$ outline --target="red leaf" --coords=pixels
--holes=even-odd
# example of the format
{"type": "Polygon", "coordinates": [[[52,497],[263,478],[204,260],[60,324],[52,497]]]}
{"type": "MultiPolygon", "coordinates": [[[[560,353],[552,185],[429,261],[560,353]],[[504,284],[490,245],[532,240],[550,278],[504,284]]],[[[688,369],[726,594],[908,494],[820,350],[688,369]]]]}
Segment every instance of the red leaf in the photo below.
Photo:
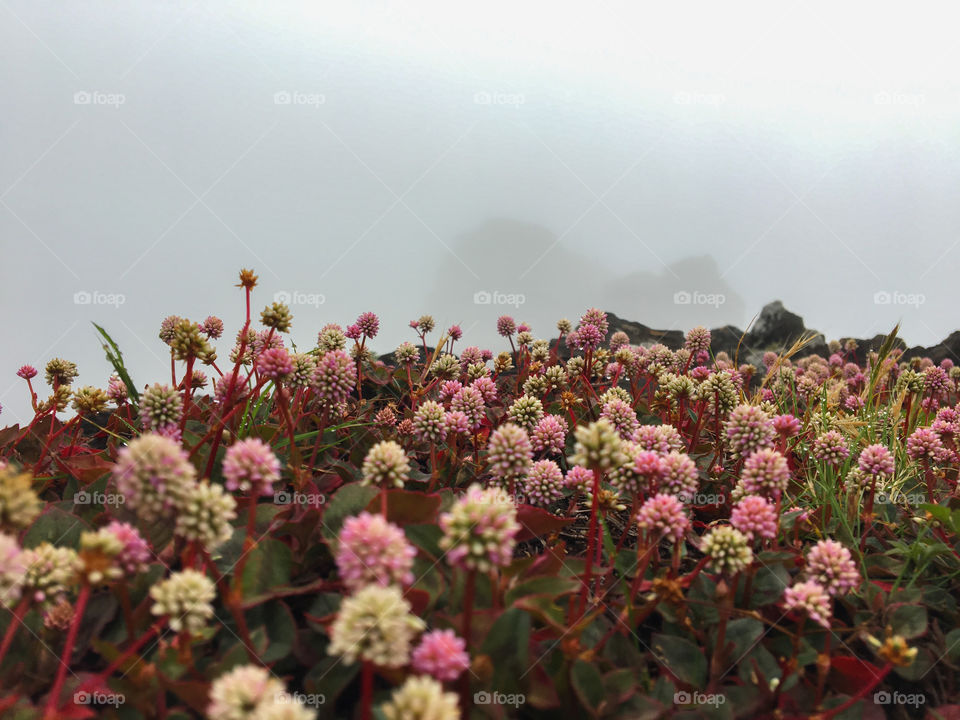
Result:
{"type": "MultiPolygon", "coordinates": [[[[434,522],[442,500],[441,495],[396,489],[387,490],[387,519],[399,525],[414,524],[424,524],[434,522]]],[[[366,509],[369,513],[381,513],[382,499],[379,493],[369,504],[366,509]]]]}
{"type": "Polygon", "coordinates": [[[867,661],[853,656],[832,656],[831,661],[831,669],[838,676],[834,684],[836,689],[847,694],[854,695],[864,688],[874,683],[877,677],[883,674],[882,668],[867,661]]]}
{"type": "Polygon", "coordinates": [[[418,589],[409,589],[405,594],[405,599],[409,601],[412,607],[411,612],[418,616],[422,616],[426,611],[430,603],[430,594],[426,591],[418,589]]]}
{"type": "Polygon", "coordinates": [[[521,542],[537,537],[557,532],[571,522],[572,519],[558,517],[540,508],[526,504],[520,504],[517,508],[517,519],[521,527],[516,539],[521,542]]]}

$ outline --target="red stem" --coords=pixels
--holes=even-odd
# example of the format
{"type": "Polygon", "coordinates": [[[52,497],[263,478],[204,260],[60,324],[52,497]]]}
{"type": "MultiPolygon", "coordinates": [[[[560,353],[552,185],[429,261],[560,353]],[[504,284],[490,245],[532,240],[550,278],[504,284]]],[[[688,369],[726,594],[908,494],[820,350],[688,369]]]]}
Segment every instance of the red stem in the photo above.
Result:
{"type": "Polygon", "coordinates": [[[69,628],[64,648],[53,687],[48,698],[44,714],[44,720],[53,720],[57,715],[57,705],[63,686],[79,628],[92,590],[88,584],[84,584],[80,591],[74,611],[74,615],[69,628]]]}

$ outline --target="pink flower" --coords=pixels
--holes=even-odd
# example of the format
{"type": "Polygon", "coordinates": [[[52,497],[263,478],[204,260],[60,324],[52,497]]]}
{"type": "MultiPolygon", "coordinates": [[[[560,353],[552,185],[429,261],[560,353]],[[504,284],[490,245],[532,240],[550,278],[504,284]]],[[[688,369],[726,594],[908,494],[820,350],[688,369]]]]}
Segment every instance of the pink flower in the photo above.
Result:
{"type": "Polygon", "coordinates": [[[889,478],[894,473],[894,459],[892,454],[885,446],[878,444],[873,444],[864,448],[861,452],[858,461],[858,465],[861,471],[872,477],[885,478],[889,478]]]}
{"type": "Polygon", "coordinates": [[[939,436],[936,432],[929,428],[918,428],[907,438],[907,454],[914,460],[926,459],[931,460],[938,460],[944,457],[946,450],[939,436]]]}
{"type": "Polygon", "coordinates": [[[453,341],[459,341],[462,337],[462,330],[459,325],[453,325],[448,329],[447,333],[453,341]]]}
{"type": "Polygon", "coordinates": [[[568,469],[565,478],[565,485],[569,488],[582,491],[592,487],[593,477],[593,472],[585,467],[579,466],[573,466],[568,469]]]}
{"type": "Polygon", "coordinates": [[[486,417],[486,405],[482,391],[474,385],[460,388],[452,395],[450,403],[451,411],[461,411],[467,418],[470,430],[476,430],[481,426],[486,417]]]}
{"type": "Polygon", "coordinates": [[[835,467],[839,466],[849,456],[850,452],[845,439],[841,433],[835,430],[831,430],[815,438],[811,448],[811,453],[816,459],[835,467]]]}
{"type": "Polygon", "coordinates": [[[435,630],[423,635],[418,645],[414,650],[411,657],[413,669],[417,673],[431,676],[437,680],[442,682],[455,680],[470,664],[469,656],[465,649],[465,642],[451,630],[435,630]]]}
{"type": "Polygon", "coordinates": [[[373,338],[377,335],[379,328],[379,318],[374,312],[363,312],[357,320],[356,325],[362,334],[368,338],[373,338]]]}
{"type": "Polygon", "coordinates": [[[760,538],[771,539],[776,536],[777,528],[776,508],[765,498],[758,495],[748,495],[739,501],[732,510],[730,521],[734,528],[740,531],[749,539],[760,538]]]}
{"type": "Polygon", "coordinates": [[[329,350],[319,357],[311,378],[311,384],[321,402],[332,405],[344,402],[355,385],[357,374],[356,364],[343,350],[329,350]]]}
{"type": "Polygon", "coordinates": [[[513,318],[504,314],[497,319],[497,333],[504,337],[511,337],[516,331],[516,324],[513,318]]]}
{"type": "Polygon", "coordinates": [[[263,376],[272,380],[277,381],[283,380],[293,372],[293,364],[289,353],[286,349],[282,348],[270,348],[263,351],[256,359],[256,369],[263,376]]]}
{"type": "Polygon", "coordinates": [[[741,475],[744,489],[750,494],[761,494],[767,497],[775,498],[785,490],[790,478],[790,471],[785,457],[776,450],[765,448],[754,453],[745,460],[741,475]]]}
{"type": "Polygon", "coordinates": [[[232,491],[240,491],[255,496],[268,496],[274,493],[273,484],[280,479],[280,464],[271,448],[258,438],[249,438],[235,443],[227,449],[222,470],[226,488],[232,491]]]}
{"type": "Polygon", "coordinates": [[[829,629],[831,615],[830,598],[824,588],[814,581],[799,582],[784,590],[784,605],[787,610],[794,610],[807,614],[812,620],[829,629]]]}
{"type": "Polygon", "coordinates": [[[838,542],[829,539],[820,541],[807,553],[807,573],[818,582],[827,593],[834,596],[848,592],[857,588],[860,582],[860,577],[849,550],[838,542]]]}
{"type": "MultiPolygon", "coordinates": [[[[597,327],[591,324],[586,324],[579,327],[575,333],[576,339],[575,341],[578,348],[582,350],[594,350],[598,348],[603,340],[603,335],[597,327]]],[[[571,336],[575,335],[571,332],[571,336]]]]}
{"type": "Polygon", "coordinates": [[[630,405],[621,399],[617,398],[612,398],[603,405],[600,415],[610,421],[618,431],[622,439],[630,439],[637,430],[639,426],[639,422],[637,418],[636,413],[630,405]]]}
{"type": "Polygon", "coordinates": [[[396,584],[407,586],[414,582],[412,568],[416,550],[408,541],[400,528],[384,519],[382,515],[364,512],[345,520],[338,537],[338,545],[335,559],[342,581],[352,593],[370,584],[385,586],[396,584]]]}
{"type": "Polygon", "coordinates": [[[601,333],[601,340],[606,337],[609,329],[608,319],[606,313],[596,308],[590,308],[580,317],[580,326],[588,325],[592,325],[601,333]]]}
{"type": "Polygon", "coordinates": [[[676,541],[681,540],[690,527],[690,522],[685,513],[683,504],[674,496],[660,493],[650,498],[642,505],[637,514],[636,519],[639,528],[647,533],[650,540],[657,539],[664,537],[669,537],[676,541]]]}
{"type": "Polygon", "coordinates": [[[37,375],[37,370],[32,366],[28,365],[24,365],[17,371],[17,375],[21,378],[27,380],[31,379],[37,375]]]}
{"type": "Polygon", "coordinates": [[[523,428],[511,423],[505,423],[491,434],[487,449],[487,458],[489,465],[489,472],[495,478],[501,480],[508,480],[520,477],[527,473],[531,465],[533,452],[529,436],[523,428]]]}
{"type": "Polygon", "coordinates": [[[215,316],[208,316],[201,325],[201,331],[212,339],[218,339],[222,336],[224,329],[224,325],[222,320],[215,316]]]}
{"type": "Polygon", "coordinates": [[[564,484],[564,477],[558,465],[550,460],[541,460],[534,463],[523,484],[524,491],[531,503],[538,505],[548,505],[562,497],[562,491],[564,484]]]}
{"type": "Polygon", "coordinates": [[[759,408],[753,405],[738,405],[730,414],[725,427],[726,438],[729,446],[738,457],[745,457],[760,449],[772,446],[776,431],[773,424],[767,414],[759,408]]]}
{"type": "Polygon", "coordinates": [[[496,384],[491,378],[485,376],[475,379],[470,385],[480,392],[485,402],[489,404],[497,400],[498,394],[496,384]]]}
{"type": "Polygon", "coordinates": [[[556,453],[562,453],[565,447],[567,430],[566,421],[561,417],[553,415],[545,415],[537,424],[531,432],[531,443],[535,452],[556,453]]]}
{"type": "Polygon", "coordinates": [[[147,541],[140,535],[139,531],[130,524],[114,521],[106,526],[106,530],[115,536],[122,543],[123,548],[116,558],[116,562],[128,576],[133,576],[145,569],[153,554],[147,541]]]}

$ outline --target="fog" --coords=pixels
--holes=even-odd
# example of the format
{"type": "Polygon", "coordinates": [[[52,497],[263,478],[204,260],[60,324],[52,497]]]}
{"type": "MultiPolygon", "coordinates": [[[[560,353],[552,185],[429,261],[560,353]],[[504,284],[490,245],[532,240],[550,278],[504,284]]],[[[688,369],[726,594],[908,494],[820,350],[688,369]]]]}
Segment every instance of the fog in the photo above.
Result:
{"type": "Polygon", "coordinates": [[[557,320],[596,306],[657,328],[748,324],[764,304],[777,298],[828,337],[876,335],[900,321],[907,342],[933,344],[957,327],[953,305],[960,218],[956,192],[960,178],[960,84],[950,4],[919,5],[907,15],[875,4],[798,2],[791,4],[484,3],[72,2],[1,0],[0,5],[0,244],[0,298],[6,331],[0,344],[0,425],[29,421],[29,402],[15,369],[61,356],[79,363],[81,384],[105,385],[110,370],[90,321],[103,325],[119,343],[138,385],[164,378],[170,360],[156,334],[164,315],[222,316],[230,338],[243,321],[243,294],[235,285],[240,266],[258,271],[257,310],[277,297],[291,301],[296,343],[310,347],[323,323],[351,323],[361,311],[376,310],[383,322],[374,348],[385,353],[412,334],[407,321],[431,312],[442,326],[460,322],[470,343],[500,349],[494,319],[504,312],[529,323],[537,336],[553,337],[557,320]]]}

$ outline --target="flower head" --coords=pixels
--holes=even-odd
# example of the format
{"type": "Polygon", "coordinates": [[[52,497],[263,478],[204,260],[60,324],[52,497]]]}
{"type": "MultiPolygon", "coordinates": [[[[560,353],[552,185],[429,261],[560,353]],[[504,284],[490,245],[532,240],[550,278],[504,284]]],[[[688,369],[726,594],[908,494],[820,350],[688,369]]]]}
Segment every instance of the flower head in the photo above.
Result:
{"type": "Polygon", "coordinates": [[[472,484],[447,512],[440,516],[440,527],[444,531],[439,545],[446,553],[447,560],[453,565],[485,572],[497,566],[505,566],[511,561],[516,535],[520,528],[516,520],[516,509],[512,500],[502,489],[495,487],[482,488],[477,484],[472,484]]]}
{"type": "Polygon", "coordinates": [[[571,463],[595,470],[607,471],[623,463],[625,458],[621,451],[622,443],[616,428],[607,420],[602,418],[597,421],[585,426],[578,426],[575,430],[576,441],[574,454],[569,459],[571,463]]]}
{"type": "Polygon", "coordinates": [[[23,585],[24,590],[30,592],[35,602],[51,604],[73,587],[77,583],[82,564],[76,551],[71,548],[55,547],[46,541],[37,546],[24,551],[22,558],[26,569],[23,585]]]}
{"type": "Polygon", "coordinates": [[[873,444],[864,448],[861,452],[858,459],[858,468],[867,475],[874,478],[885,479],[889,478],[893,475],[894,469],[894,459],[892,454],[885,446],[878,444],[873,444]]]}
{"type": "Polygon", "coordinates": [[[757,538],[771,539],[776,536],[777,528],[776,508],[765,497],[757,495],[747,495],[736,504],[732,511],[730,520],[733,527],[740,531],[750,540],[757,538]]]}
{"type": "Polygon", "coordinates": [[[567,423],[563,418],[555,415],[546,415],[539,421],[530,434],[531,446],[535,452],[542,452],[550,454],[558,454],[563,452],[566,443],[567,423]]]}
{"type": "Polygon", "coordinates": [[[639,427],[639,423],[635,412],[630,404],[619,398],[610,398],[603,406],[600,415],[614,425],[623,440],[631,439],[639,427]]]}
{"type": "Polygon", "coordinates": [[[710,557],[710,565],[713,570],[720,573],[733,574],[741,571],[750,565],[753,560],[753,554],[746,536],[736,529],[728,525],[722,525],[714,528],[703,537],[701,550],[704,554],[710,557]]]}
{"type": "Polygon", "coordinates": [[[386,720],[460,720],[457,694],[450,692],[445,692],[442,685],[432,678],[423,676],[410,676],[402,686],[394,691],[390,700],[382,705],[380,709],[386,720]]]}
{"type": "Polygon", "coordinates": [[[141,420],[144,430],[156,430],[173,425],[178,425],[182,417],[183,407],[182,397],[175,388],[157,383],[145,389],[141,395],[140,411],[141,415],[141,420]]]}
{"type": "Polygon", "coordinates": [[[379,328],[379,318],[374,312],[363,312],[358,318],[355,324],[363,335],[368,338],[373,338],[377,335],[379,328]]]}
{"type": "Polygon", "coordinates": [[[442,682],[455,680],[470,664],[470,659],[465,647],[465,641],[456,635],[453,630],[434,630],[423,635],[418,645],[412,653],[412,665],[415,672],[430,676],[442,682]]]}
{"type": "Polygon", "coordinates": [[[152,554],[149,545],[136,528],[129,524],[117,521],[113,521],[106,526],[105,530],[113,534],[120,543],[122,547],[115,561],[127,576],[133,576],[145,569],[151,558],[152,554]]]}
{"type": "Polygon", "coordinates": [[[563,496],[564,478],[562,471],[554,461],[548,460],[535,461],[523,484],[523,489],[530,502],[539,505],[549,505],[563,496]]]}
{"type": "MultiPolygon", "coordinates": [[[[451,396],[450,407],[452,411],[460,411],[466,416],[470,430],[479,429],[486,417],[486,402],[483,392],[476,385],[476,380],[472,385],[460,388],[451,396]]],[[[488,378],[480,378],[486,380],[488,378]]]]}
{"type": "Polygon", "coordinates": [[[825,628],[829,628],[831,615],[830,597],[823,587],[815,581],[797,582],[791,587],[784,589],[784,605],[787,610],[800,611],[825,628]]]}
{"type": "Polygon", "coordinates": [[[126,505],[134,510],[140,518],[148,522],[171,517],[180,506],[187,492],[195,484],[196,472],[180,445],[168,438],[155,433],[147,433],[130,441],[119,453],[114,475],[118,491],[124,499],[126,505]]]}
{"type": "Polygon", "coordinates": [[[489,465],[489,472],[495,478],[502,481],[509,481],[521,477],[527,473],[532,463],[532,447],[528,434],[523,428],[511,423],[505,423],[491,434],[487,449],[487,458],[489,465]]]}
{"type": "Polygon", "coordinates": [[[176,517],[175,534],[189,541],[195,541],[209,551],[214,549],[228,540],[233,532],[232,522],[236,517],[236,500],[225,492],[223,487],[205,480],[196,484],[187,493],[176,517]]]}
{"type": "Polygon", "coordinates": [[[260,375],[271,380],[285,382],[292,374],[294,370],[294,365],[289,351],[282,347],[266,349],[257,356],[255,366],[260,375]]]}
{"type": "Polygon", "coordinates": [[[498,334],[504,337],[510,337],[516,333],[516,321],[510,316],[504,315],[499,317],[496,324],[498,334]]]}
{"type": "Polygon", "coordinates": [[[377,584],[382,586],[393,585],[409,586],[414,580],[412,568],[416,550],[407,540],[401,529],[378,514],[363,512],[358,515],[346,519],[340,531],[335,559],[342,581],[351,592],[355,592],[368,585],[377,584]]]}
{"type": "Polygon", "coordinates": [[[538,398],[525,394],[517,398],[508,410],[508,415],[511,421],[517,425],[528,431],[532,429],[543,416],[544,412],[542,403],[538,398]]]}
{"type": "Polygon", "coordinates": [[[810,549],[807,555],[807,573],[814,579],[832,596],[843,594],[856,589],[860,582],[860,576],[849,550],[840,543],[829,539],[820,541],[810,549]]]}
{"type": "Polygon", "coordinates": [[[737,457],[745,457],[760,449],[772,447],[776,432],[772,422],[767,414],[757,406],[744,404],[736,407],[730,414],[725,425],[725,432],[727,444],[737,457]]]}
{"type": "Polygon", "coordinates": [[[0,465],[0,528],[18,531],[29,526],[40,513],[43,507],[43,503],[32,488],[32,476],[28,473],[16,471],[12,465],[0,465]]]}
{"type": "Polygon", "coordinates": [[[767,497],[775,498],[785,491],[790,478],[790,471],[785,457],[777,451],[768,448],[764,448],[750,455],[745,461],[741,474],[744,490],[749,493],[763,495],[767,497]]]}
{"type": "Polygon", "coordinates": [[[446,412],[442,405],[432,400],[427,400],[418,407],[414,413],[412,420],[413,427],[418,441],[438,444],[442,442],[446,436],[447,431],[445,418],[446,412]]]}
{"type": "Polygon", "coordinates": [[[363,463],[361,484],[388,487],[402,487],[408,478],[410,470],[409,460],[403,448],[394,441],[381,441],[372,447],[368,452],[363,463]]]}
{"type": "Polygon", "coordinates": [[[275,704],[278,697],[284,694],[285,689],[282,683],[270,674],[266,668],[254,665],[240,665],[213,681],[210,691],[210,700],[207,710],[207,717],[211,720],[263,720],[265,709],[275,704]]]}
{"type": "Polygon", "coordinates": [[[356,382],[357,374],[356,365],[349,355],[341,350],[329,350],[321,355],[318,359],[313,374],[311,384],[321,402],[328,405],[335,405],[346,401],[356,382]]]}
{"type": "Polygon", "coordinates": [[[649,540],[658,540],[663,537],[669,537],[676,541],[681,540],[690,527],[690,522],[687,516],[683,505],[676,496],[660,493],[646,500],[637,513],[636,519],[639,529],[647,533],[649,540]]]}
{"type": "Polygon", "coordinates": [[[149,592],[152,601],[151,614],[160,617],[166,617],[170,628],[176,632],[187,632],[191,634],[199,634],[214,615],[213,602],[216,597],[216,591],[213,582],[204,574],[192,569],[188,569],[174,573],[168,578],[154,585],[149,592]]]}
{"type": "Polygon", "coordinates": [[[832,466],[837,467],[849,456],[850,452],[845,439],[841,433],[835,430],[831,430],[818,436],[814,441],[811,448],[812,455],[818,460],[832,466]]]}
{"type": "Polygon", "coordinates": [[[268,496],[274,493],[274,483],[280,479],[280,463],[270,446],[258,438],[252,437],[236,442],[227,449],[224,459],[222,470],[227,490],[247,493],[253,496],[268,496]]]}
{"type": "Polygon", "coordinates": [[[0,607],[11,607],[17,604],[25,578],[27,566],[25,562],[24,554],[15,537],[4,533],[0,532],[0,607]]]}
{"type": "Polygon", "coordinates": [[[275,302],[266,307],[261,313],[261,321],[265,327],[274,329],[279,332],[284,333],[289,332],[293,317],[288,306],[280,302],[275,302]]]}
{"type": "Polygon", "coordinates": [[[411,605],[403,597],[399,589],[393,586],[369,585],[343,600],[338,614],[330,629],[331,641],[327,651],[332,655],[341,655],[348,664],[360,659],[385,667],[398,667],[408,664],[412,640],[424,627],[423,620],[410,613],[411,605]]]}

